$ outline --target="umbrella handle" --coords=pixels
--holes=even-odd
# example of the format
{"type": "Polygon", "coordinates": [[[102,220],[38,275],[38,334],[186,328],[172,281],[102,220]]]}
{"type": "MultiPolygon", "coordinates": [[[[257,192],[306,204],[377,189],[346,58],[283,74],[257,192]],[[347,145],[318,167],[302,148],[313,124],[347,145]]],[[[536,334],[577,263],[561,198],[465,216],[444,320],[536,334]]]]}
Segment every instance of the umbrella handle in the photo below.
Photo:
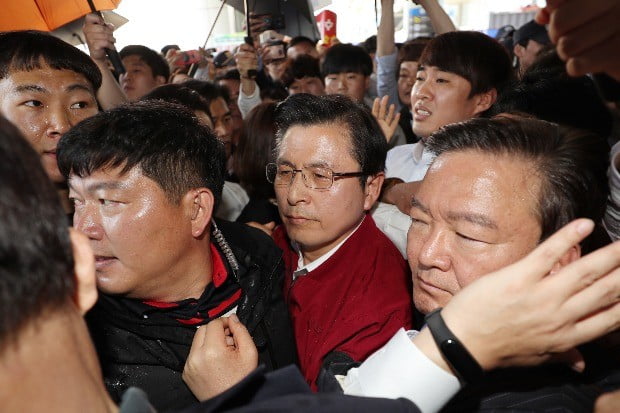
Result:
{"type": "MultiPolygon", "coordinates": [[[[258,74],[258,71],[254,69],[249,69],[247,72],[248,77],[251,79],[255,80],[258,74]]],[[[253,38],[250,36],[245,36],[244,39],[245,43],[249,45],[254,46],[253,38]]],[[[248,28],[248,32],[249,34],[249,30],[248,28]]]]}
{"type": "Polygon", "coordinates": [[[116,73],[117,76],[122,74],[126,72],[126,71],[122,63],[119,53],[115,50],[106,48],[105,51],[108,58],[112,64],[116,73]]]}
{"type": "MultiPolygon", "coordinates": [[[[126,71],[119,56],[118,51],[106,48],[105,51],[108,58],[113,66],[117,76],[121,75],[126,71]]],[[[92,12],[99,15],[105,24],[105,20],[101,12],[97,10],[92,0],[87,0],[87,1],[92,12]]]]}

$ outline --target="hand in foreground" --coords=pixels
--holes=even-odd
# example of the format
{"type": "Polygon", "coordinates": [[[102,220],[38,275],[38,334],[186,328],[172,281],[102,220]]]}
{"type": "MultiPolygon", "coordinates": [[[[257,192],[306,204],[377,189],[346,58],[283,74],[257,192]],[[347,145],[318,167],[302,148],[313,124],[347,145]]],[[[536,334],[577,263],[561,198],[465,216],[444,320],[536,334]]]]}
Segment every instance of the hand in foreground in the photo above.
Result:
{"type": "Polygon", "coordinates": [[[106,61],[107,58],[105,50],[107,48],[112,50],[116,50],[114,44],[116,40],[113,35],[114,26],[111,24],[106,24],[99,15],[91,13],[85,16],[85,22],[82,28],[91,58],[95,61],[106,61]]]}
{"type": "Polygon", "coordinates": [[[620,411],[620,390],[618,390],[613,392],[604,394],[602,395],[596,400],[594,412],[597,413],[615,413],[620,411]]]}
{"type": "Polygon", "coordinates": [[[258,70],[258,57],[256,51],[253,47],[245,43],[240,45],[235,57],[236,64],[239,71],[241,77],[245,79],[248,78],[248,70],[258,70]]]}
{"type": "Polygon", "coordinates": [[[382,202],[396,205],[403,214],[409,215],[411,208],[411,202],[412,198],[420,187],[421,181],[403,182],[402,182],[392,184],[391,186],[386,188],[382,194],[382,202]]]}
{"type": "Polygon", "coordinates": [[[395,104],[388,105],[389,96],[384,96],[382,99],[376,98],[375,97],[372,108],[372,114],[379,124],[384,134],[387,141],[389,142],[392,138],[398,125],[400,117],[400,113],[395,113],[395,104]]]}
{"type": "Polygon", "coordinates": [[[198,329],[193,340],[189,355],[186,361],[182,377],[194,395],[201,401],[211,398],[225,391],[240,381],[258,366],[258,352],[250,335],[245,327],[238,319],[235,314],[227,318],[220,318],[212,321],[198,329]]]}
{"type": "Polygon", "coordinates": [[[574,0],[547,0],[547,6],[539,11],[536,16],[536,21],[540,24],[549,24],[549,35],[553,43],[557,44],[557,50],[560,57],[567,62],[566,67],[568,73],[576,77],[590,73],[604,72],[620,81],[620,27],[620,3],[616,0],[592,0],[586,3],[574,0]]]}
{"type": "Polygon", "coordinates": [[[550,273],[563,254],[591,233],[593,226],[592,220],[580,219],[570,223],[544,242],[526,257],[512,265],[480,278],[459,292],[442,311],[445,322],[485,370],[499,367],[541,364],[555,354],[566,352],[578,345],[608,333],[620,327],[620,242],[611,244],[573,262],[554,273],[550,273]]]}

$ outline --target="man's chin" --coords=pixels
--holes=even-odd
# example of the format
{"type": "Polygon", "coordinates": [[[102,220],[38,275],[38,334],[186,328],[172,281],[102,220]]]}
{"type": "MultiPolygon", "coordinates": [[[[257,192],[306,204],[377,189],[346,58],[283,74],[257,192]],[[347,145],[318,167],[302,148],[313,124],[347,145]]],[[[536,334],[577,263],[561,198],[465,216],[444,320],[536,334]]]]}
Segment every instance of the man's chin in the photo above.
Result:
{"type": "Polygon", "coordinates": [[[438,300],[426,294],[422,293],[417,294],[414,290],[413,298],[413,302],[415,307],[419,312],[423,314],[427,314],[437,309],[446,305],[448,301],[438,300]]]}

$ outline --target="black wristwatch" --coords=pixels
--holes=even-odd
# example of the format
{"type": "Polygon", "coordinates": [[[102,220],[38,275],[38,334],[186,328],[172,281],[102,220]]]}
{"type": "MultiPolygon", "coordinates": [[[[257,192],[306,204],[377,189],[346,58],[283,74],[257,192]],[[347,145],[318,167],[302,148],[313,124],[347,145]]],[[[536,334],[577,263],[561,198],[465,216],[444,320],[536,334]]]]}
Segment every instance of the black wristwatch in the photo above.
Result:
{"type": "Polygon", "coordinates": [[[445,323],[440,313],[443,308],[439,308],[425,316],[425,320],[434,340],[445,360],[455,372],[457,376],[462,383],[472,383],[478,381],[483,377],[484,373],[483,369],[475,359],[449,329],[445,323]]]}

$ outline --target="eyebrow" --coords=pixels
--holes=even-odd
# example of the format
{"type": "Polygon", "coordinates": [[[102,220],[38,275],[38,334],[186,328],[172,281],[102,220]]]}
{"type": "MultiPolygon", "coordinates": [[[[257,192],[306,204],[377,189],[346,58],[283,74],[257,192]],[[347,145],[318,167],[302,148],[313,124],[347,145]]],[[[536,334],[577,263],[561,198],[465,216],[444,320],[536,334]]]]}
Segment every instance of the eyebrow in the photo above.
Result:
{"type": "MultiPolygon", "coordinates": [[[[106,181],[102,182],[96,182],[85,187],[87,193],[92,193],[102,190],[112,190],[125,189],[129,186],[127,184],[119,181],[106,181]]],[[[75,187],[71,184],[71,180],[69,180],[68,185],[71,190],[75,191],[75,187]]]]}
{"type": "Polygon", "coordinates": [[[424,205],[414,196],[412,196],[410,206],[420,210],[424,213],[427,214],[431,213],[430,212],[429,208],[424,205]]]}
{"type": "Polygon", "coordinates": [[[49,91],[41,86],[34,84],[27,84],[23,85],[18,85],[15,89],[16,93],[30,92],[34,92],[49,93],[49,91]]]}
{"type": "MultiPolygon", "coordinates": [[[[32,92],[47,93],[51,93],[47,89],[39,85],[35,84],[26,84],[22,85],[18,85],[15,89],[16,93],[32,92]]],[[[87,92],[93,94],[93,89],[81,83],[75,83],[68,86],[65,90],[71,92],[77,90],[82,90],[87,92]]]]}
{"type": "Polygon", "coordinates": [[[450,212],[448,215],[448,219],[456,221],[466,221],[476,225],[491,229],[498,230],[498,225],[491,219],[489,217],[482,214],[462,212],[450,212]]]}
{"type": "MultiPolygon", "coordinates": [[[[318,162],[314,162],[307,164],[303,164],[302,168],[306,167],[315,168],[317,167],[322,168],[331,168],[328,163],[327,163],[323,161],[316,161],[318,162]]],[[[279,165],[286,165],[295,168],[295,165],[291,162],[285,159],[279,159],[275,162],[279,165]]]]}
{"type": "Polygon", "coordinates": [[[84,84],[80,83],[70,84],[66,89],[66,91],[72,92],[73,91],[80,90],[85,91],[89,93],[93,94],[93,89],[84,84]]]}
{"type": "MultiPolygon", "coordinates": [[[[448,212],[447,218],[452,221],[464,221],[480,226],[490,229],[498,230],[498,226],[496,222],[491,219],[487,216],[482,214],[466,212],[448,212]]],[[[411,200],[411,207],[416,208],[420,210],[426,214],[430,214],[429,208],[424,205],[414,196],[411,200]]]]}

